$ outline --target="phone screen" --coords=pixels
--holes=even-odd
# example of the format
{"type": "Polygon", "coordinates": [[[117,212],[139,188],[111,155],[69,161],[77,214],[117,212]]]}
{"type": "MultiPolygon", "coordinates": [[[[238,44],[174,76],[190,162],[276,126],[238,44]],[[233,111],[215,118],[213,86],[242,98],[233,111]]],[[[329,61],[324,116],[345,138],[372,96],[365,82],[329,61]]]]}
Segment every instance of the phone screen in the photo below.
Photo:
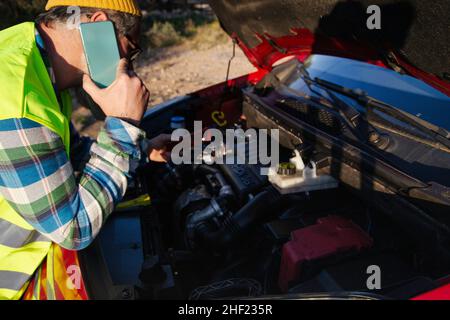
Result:
{"type": "Polygon", "coordinates": [[[101,88],[105,88],[111,85],[115,81],[117,67],[120,60],[120,56],[114,27],[111,21],[101,21],[103,22],[86,23],[80,24],[79,28],[90,75],[93,81],[101,88]]]}

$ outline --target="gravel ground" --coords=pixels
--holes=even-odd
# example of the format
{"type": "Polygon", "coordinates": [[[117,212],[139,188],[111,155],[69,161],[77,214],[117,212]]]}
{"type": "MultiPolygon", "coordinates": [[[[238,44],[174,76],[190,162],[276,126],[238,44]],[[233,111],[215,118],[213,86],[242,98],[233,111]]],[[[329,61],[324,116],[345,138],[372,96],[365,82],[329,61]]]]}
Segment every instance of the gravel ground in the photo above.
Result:
{"type": "MultiPolygon", "coordinates": [[[[232,55],[233,45],[231,41],[221,42],[214,44],[209,44],[203,48],[197,44],[187,43],[173,47],[154,50],[147,57],[143,57],[136,68],[136,72],[143,80],[151,92],[151,97],[149,108],[174,97],[190,93],[217,83],[223,82],[226,77],[228,62],[232,55]]],[[[102,123],[94,119],[88,109],[80,106],[74,110],[73,119],[74,125],[81,133],[95,138],[102,123]]],[[[236,56],[233,60],[230,72],[230,79],[246,74],[255,70],[240,49],[236,46],[236,56]]]]}
{"type": "MultiPolygon", "coordinates": [[[[228,62],[231,58],[233,45],[231,41],[226,43],[217,45],[205,50],[190,50],[188,46],[184,46],[168,49],[158,49],[162,51],[146,65],[141,66],[136,70],[152,93],[152,97],[150,103],[150,107],[171,98],[193,92],[211,85],[225,81],[226,77],[228,62]]],[[[240,49],[236,48],[236,56],[232,62],[230,72],[230,78],[234,78],[246,74],[255,70],[240,49]]]]}

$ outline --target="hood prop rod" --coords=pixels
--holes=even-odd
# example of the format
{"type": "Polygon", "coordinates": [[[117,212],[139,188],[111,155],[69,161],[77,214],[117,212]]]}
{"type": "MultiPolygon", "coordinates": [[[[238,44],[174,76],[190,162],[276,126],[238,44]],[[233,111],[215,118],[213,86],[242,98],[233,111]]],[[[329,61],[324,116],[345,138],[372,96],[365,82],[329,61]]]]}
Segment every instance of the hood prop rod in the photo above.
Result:
{"type": "Polygon", "coordinates": [[[229,79],[230,75],[231,66],[232,62],[235,58],[236,54],[236,40],[237,39],[233,38],[233,48],[232,55],[228,62],[226,77],[225,84],[226,82],[226,87],[229,87],[228,84],[229,79]]]}
{"type": "MultiPolygon", "coordinates": [[[[229,90],[230,92],[232,88],[233,87],[228,84],[230,75],[231,65],[236,55],[236,44],[237,42],[235,38],[232,38],[233,44],[233,48],[232,55],[228,62],[226,77],[225,82],[224,90],[224,94],[226,94],[229,90]]],[[[220,99],[219,108],[219,110],[221,113],[224,101],[223,95],[220,99]]]]}

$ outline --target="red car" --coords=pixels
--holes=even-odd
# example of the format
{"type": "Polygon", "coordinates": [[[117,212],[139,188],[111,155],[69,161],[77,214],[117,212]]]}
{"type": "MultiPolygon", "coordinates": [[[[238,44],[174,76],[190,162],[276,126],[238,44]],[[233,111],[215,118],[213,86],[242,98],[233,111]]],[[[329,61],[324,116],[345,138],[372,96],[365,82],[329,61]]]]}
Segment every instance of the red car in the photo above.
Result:
{"type": "Polygon", "coordinates": [[[108,222],[93,245],[77,256],[83,277],[80,294],[91,299],[210,299],[214,298],[313,299],[450,299],[450,76],[449,21],[450,3],[446,0],[425,1],[413,0],[356,1],[256,0],[209,0],[225,30],[257,68],[257,72],[167,102],[149,111],[142,124],[150,137],[166,131],[172,121],[192,131],[195,121],[202,120],[202,129],[278,129],[280,163],[274,178],[260,175],[264,164],[153,164],[142,168],[135,185],[131,186],[126,200],[138,199],[122,206],[108,222]],[[304,180],[293,188],[284,183],[299,173],[304,180]],[[307,167],[297,166],[301,158],[307,167]]]}

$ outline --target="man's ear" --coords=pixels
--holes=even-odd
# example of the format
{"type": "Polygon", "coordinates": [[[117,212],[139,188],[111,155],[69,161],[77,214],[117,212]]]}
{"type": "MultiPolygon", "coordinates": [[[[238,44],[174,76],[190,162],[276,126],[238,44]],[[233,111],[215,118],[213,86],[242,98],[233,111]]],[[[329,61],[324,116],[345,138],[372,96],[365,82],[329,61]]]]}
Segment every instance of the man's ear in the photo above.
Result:
{"type": "Polygon", "coordinates": [[[91,22],[96,22],[107,21],[108,19],[108,17],[105,12],[101,11],[97,11],[91,16],[90,21],[91,22]]]}

